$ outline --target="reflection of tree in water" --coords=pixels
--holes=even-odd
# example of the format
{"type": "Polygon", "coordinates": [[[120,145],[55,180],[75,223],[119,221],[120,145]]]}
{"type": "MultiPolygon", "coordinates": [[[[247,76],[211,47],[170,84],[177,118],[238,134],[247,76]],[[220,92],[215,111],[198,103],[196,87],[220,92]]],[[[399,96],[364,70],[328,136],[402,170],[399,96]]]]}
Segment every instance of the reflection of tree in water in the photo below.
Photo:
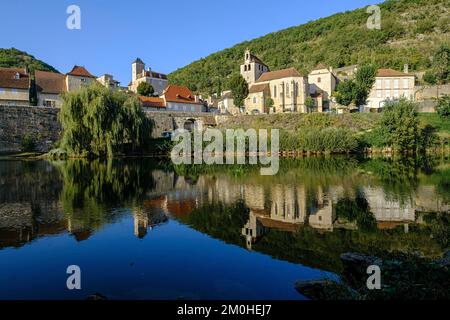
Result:
{"type": "Polygon", "coordinates": [[[364,169],[373,173],[379,180],[381,182],[387,199],[393,201],[397,201],[403,204],[411,201],[419,185],[419,180],[418,176],[419,172],[430,173],[434,165],[432,161],[426,158],[400,157],[398,158],[379,158],[373,159],[362,164],[364,169]]]}
{"type": "Polygon", "coordinates": [[[349,222],[355,222],[358,228],[362,232],[369,232],[377,230],[377,222],[375,217],[370,210],[369,204],[365,197],[363,193],[359,192],[355,199],[345,198],[339,200],[336,205],[336,213],[337,219],[343,219],[349,222]]]}
{"type": "Polygon", "coordinates": [[[126,160],[109,160],[104,162],[100,161],[71,160],[57,163],[62,176],[63,186],[60,198],[64,212],[67,216],[70,223],[84,229],[96,229],[108,222],[112,221],[121,211],[113,209],[129,206],[143,200],[146,193],[154,187],[154,182],[152,176],[152,165],[143,160],[138,161],[126,160]]]}

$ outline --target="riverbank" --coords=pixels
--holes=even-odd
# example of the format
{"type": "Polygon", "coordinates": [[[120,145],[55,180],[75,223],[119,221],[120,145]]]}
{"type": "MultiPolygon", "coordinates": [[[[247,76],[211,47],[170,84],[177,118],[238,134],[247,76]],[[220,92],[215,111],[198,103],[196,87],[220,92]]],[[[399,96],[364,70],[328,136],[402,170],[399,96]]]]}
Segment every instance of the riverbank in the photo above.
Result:
{"type": "Polygon", "coordinates": [[[412,254],[387,254],[383,257],[369,256],[356,253],[345,253],[340,256],[344,269],[339,281],[327,279],[308,281],[298,281],[295,285],[297,291],[308,298],[314,300],[423,300],[450,299],[450,293],[448,289],[450,285],[450,250],[441,259],[431,260],[412,254]],[[373,281],[367,280],[371,275],[375,275],[373,281]],[[379,269],[378,279],[375,277],[379,269]],[[372,267],[372,272],[366,271],[372,267]],[[369,289],[369,285],[375,286],[369,289]]]}

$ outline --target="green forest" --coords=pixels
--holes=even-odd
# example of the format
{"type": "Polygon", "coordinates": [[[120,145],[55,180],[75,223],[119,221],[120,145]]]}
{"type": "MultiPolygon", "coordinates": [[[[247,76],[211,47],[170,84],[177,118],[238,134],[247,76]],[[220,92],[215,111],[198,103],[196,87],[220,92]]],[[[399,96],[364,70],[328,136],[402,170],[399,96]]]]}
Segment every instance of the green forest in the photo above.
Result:
{"type": "Polygon", "coordinates": [[[450,0],[388,0],[380,4],[381,12],[381,29],[367,29],[367,23],[370,13],[366,12],[367,8],[362,8],[352,11],[340,13],[298,26],[275,32],[254,40],[244,42],[199,60],[170,74],[169,79],[172,84],[185,85],[197,93],[211,94],[227,88],[229,79],[239,72],[239,67],[243,60],[245,50],[248,48],[273,70],[294,67],[305,75],[320,63],[336,68],[357,64],[373,64],[381,68],[386,67],[401,70],[405,64],[410,64],[410,71],[428,71],[431,67],[433,54],[441,44],[450,43],[450,0]]]}

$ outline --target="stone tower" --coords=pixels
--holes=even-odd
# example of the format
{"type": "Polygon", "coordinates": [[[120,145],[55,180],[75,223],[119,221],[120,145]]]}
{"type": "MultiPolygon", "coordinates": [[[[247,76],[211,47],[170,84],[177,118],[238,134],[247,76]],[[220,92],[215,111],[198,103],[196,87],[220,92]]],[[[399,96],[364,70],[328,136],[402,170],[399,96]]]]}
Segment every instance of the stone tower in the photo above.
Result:
{"type": "Polygon", "coordinates": [[[145,69],[145,63],[139,58],[138,58],[133,62],[132,67],[132,80],[133,82],[137,80],[142,74],[145,69]]]}
{"type": "Polygon", "coordinates": [[[262,62],[259,58],[254,55],[247,49],[245,52],[244,63],[241,67],[241,74],[247,82],[248,84],[252,84],[256,82],[263,73],[270,71],[267,65],[262,62]]]}

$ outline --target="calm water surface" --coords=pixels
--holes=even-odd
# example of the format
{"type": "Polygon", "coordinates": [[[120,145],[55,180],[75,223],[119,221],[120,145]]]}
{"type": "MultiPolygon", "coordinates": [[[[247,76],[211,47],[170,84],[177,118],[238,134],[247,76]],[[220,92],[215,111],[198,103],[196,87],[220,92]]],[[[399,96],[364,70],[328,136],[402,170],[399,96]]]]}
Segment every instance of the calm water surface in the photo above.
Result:
{"type": "Polygon", "coordinates": [[[374,254],[394,251],[419,252],[428,257],[440,257],[449,246],[450,214],[450,162],[449,158],[429,159],[387,159],[359,160],[351,158],[311,158],[282,161],[280,173],[274,177],[260,177],[258,167],[171,167],[168,160],[160,161],[145,159],[104,162],[72,161],[51,162],[41,161],[0,161],[0,299],[83,299],[95,292],[113,299],[304,299],[294,288],[295,281],[338,276],[341,271],[340,254],[351,251],[374,254]],[[82,291],[69,291],[66,287],[66,267],[77,264],[82,270],[82,291]]]}

